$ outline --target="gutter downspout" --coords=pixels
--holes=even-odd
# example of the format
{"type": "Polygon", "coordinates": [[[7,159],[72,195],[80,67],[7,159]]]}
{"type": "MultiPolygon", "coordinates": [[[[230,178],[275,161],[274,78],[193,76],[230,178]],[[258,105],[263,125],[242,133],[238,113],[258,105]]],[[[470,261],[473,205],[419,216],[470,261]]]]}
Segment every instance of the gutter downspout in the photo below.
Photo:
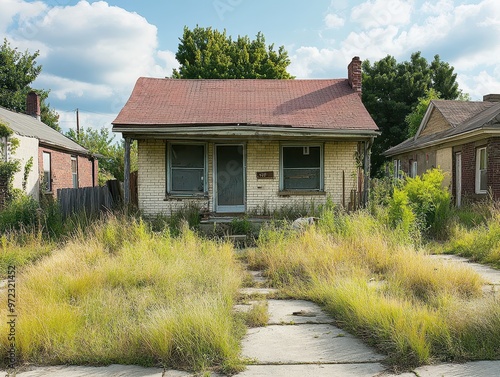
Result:
{"type": "Polygon", "coordinates": [[[370,195],[370,188],[371,184],[370,179],[371,154],[371,150],[374,142],[374,137],[370,137],[369,141],[365,141],[364,146],[364,186],[363,205],[366,209],[370,195]]]}

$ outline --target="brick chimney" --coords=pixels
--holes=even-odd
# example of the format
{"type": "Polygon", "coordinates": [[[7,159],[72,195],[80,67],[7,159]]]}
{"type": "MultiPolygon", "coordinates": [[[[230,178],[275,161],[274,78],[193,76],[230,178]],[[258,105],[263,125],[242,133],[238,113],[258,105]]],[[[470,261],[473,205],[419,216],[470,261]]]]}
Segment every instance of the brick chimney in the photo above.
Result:
{"type": "Polygon", "coordinates": [[[350,64],[348,66],[348,82],[349,84],[356,92],[361,93],[362,87],[362,80],[361,63],[362,63],[359,57],[355,56],[352,60],[350,64]]]}
{"type": "Polygon", "coordinates": [[[40,99],[40,97],[36,92],[32,91],[28,93],[26,101],[26,114],[36,118],[37,120],[41,120],[40,99]]]}
{"type": "Polygon", "coordinates": [[[492,102],[500,102],[500,94],[488,94],[483,96],[483,101],[492,102]]]}

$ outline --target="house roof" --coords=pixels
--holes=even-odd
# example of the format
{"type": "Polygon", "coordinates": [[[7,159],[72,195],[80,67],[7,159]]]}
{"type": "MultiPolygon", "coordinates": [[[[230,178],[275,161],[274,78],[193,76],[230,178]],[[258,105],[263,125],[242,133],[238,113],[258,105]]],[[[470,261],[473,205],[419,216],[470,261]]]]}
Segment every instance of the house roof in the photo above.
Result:
{"type": "Polygon", "coordinates": [[[138,79],[130,98],[113,123],[115,132],[125,127],[144,128],[151,126],[160,126],[164,128],[183,126],[249,126],[301,128],[335,130],[361,130],[378,131],[377,126],[362,103],[360,95],[349,86],[347,79],[318,80],[256,80],[252,79],[206,80],[162,79],[142,77],[138,79]]]}
{"type": "Polygon", "coordinates": [[[418,149],[453,140],[461,136],[465,136],[476,131],[491,131],[500,132],[500,103],[496,102],[477,102],[463,101],[441,100],[433,100],[430,105],[423,120],[419,130],[416,135],[393,147],[383,153],[387,156],[392,156],[418,149]],[[419,134],[425,127],[430,115],[434,109],[438,109],[442,114],[451,127],[446,130],[423,136],[419,134]]]}
{"type": "Polygon", "coordinates": [[[86,149],[72,140],[33,117],[25,114],[14,112],[0,106],[0,121],[4,122],[10,128],[17,134],[21,136],[36,138],[43,144],[53,147],[66,150],[80,154],[90,155],[91,153],[86,149]]]}

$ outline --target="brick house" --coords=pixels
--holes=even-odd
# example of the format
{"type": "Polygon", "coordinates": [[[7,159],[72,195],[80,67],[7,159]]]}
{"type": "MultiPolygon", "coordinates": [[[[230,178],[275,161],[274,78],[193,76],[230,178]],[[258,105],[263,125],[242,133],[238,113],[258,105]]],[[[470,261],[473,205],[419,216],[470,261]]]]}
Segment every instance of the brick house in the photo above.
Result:
{"type": "Polygon", "coordinates": [[[38,201],[40,193],[57,196],[57,189],[96,186],[98,182],[98,162],[95,156],[78,144],[40,121],[40,103],[39,96],[34,92],[30,92],[27,99],[27,114],[17,113],[0,107],[0,122],[9,127],[13,132],[13,137],[19,140],[19,146],[12,155],[10,151],[8,140],[0,140],[1,149],[0,156],[3,160],[18,159],[21,164],[21,171],[14,175],[14,187],[21,189],[26,164],[31,160],[32,166],[27,177],[26,192],[38,201]]]}
{"type": "Polygon", "coordinates": [[[442,100],[432,100],[429,106],[416,135],[400,144],[385,151],[384,155],[393,159],[395,175],[399,176],[401,172],[413,176],[424,173],[428,168],[440,167],[447,175],[446,183],[455,199],[455,205],[460,206],[463,200],[473,201],[485,198],[491,193],[495,199],[500,199],[500,94],[489,94],[484,97],[482,102],[442,100]]]}
{"type": "Polygon", "coordinates": [[[192,201],[211,213],[259,213],[302,202],[319,204],[325,203],[328,197],[338,204],[348,205],[352,189],[361,192],[368,184],[370,147],[379,130],[361,102],[361,61],[356,56],[348,66],[348,79],[310,80],[195,80],[139,78],[128,101],[113,123],[113,131],[122,133],[127,144],[133,139],[138,141],[138,188],[139,208],[147,215],[160,213],[169,214],[192,201]]]}

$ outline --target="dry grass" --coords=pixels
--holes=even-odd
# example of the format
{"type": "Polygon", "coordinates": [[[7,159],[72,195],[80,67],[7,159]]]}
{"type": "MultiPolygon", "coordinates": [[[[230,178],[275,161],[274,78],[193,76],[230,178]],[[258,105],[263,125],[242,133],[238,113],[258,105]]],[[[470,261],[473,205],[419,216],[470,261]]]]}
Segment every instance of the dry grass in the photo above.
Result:
{"type": "Polygon", "coordinates": [[[465,266],[457,266],[429,259],[423,251],[413,246],[406,240],[402,242],[399,234],[388,230],[367,214],[360,213],[353,215],[337,214],[333,216],[324,216],[318,227],[312,227],[300,234],[286,229],[269,229],[263,233],[258,248],[249,251],[247,258],[251,267],[263,267],[273,285],[282,288],[292,297],[311,299],[321,304],[347,328],[389,355],[390,362],[395,366],[404,368],[431,362],[437,359],[448,360],[482,359],[486,356],[498,357],[500,347],[498,307],[482,297],[482,280],[475,272],[465,266]],[[484,349],[475,344],[479,340],[484,349]],[[461,308],[458,316],[456,308],[461,308]]]}
{"type": "MultiPolygon", "coordinates": [[[[232,308],[242,277],[241,265],[235,261],[232,245],[202,240],[186,228],[179,237],[174,238],[167,234],[152,234],[142,222],[112,218],[80,234],[63,249],[35,265],[28,268],[18,277],[17,292],[17,355],[19,363],[54,364],[105,364],[116,363],[166,366],[194,370],[216,367],[225,371],[237,370],[239,366],[239,341],[244,331],[242,324],[233,314],[232,308]]],[[[7,329],[5,320],[0,328],[1,355],[4,361],[8,350],[7,329]]],[[[0,315],[7,318],[4,310],[0,315]]]]}

